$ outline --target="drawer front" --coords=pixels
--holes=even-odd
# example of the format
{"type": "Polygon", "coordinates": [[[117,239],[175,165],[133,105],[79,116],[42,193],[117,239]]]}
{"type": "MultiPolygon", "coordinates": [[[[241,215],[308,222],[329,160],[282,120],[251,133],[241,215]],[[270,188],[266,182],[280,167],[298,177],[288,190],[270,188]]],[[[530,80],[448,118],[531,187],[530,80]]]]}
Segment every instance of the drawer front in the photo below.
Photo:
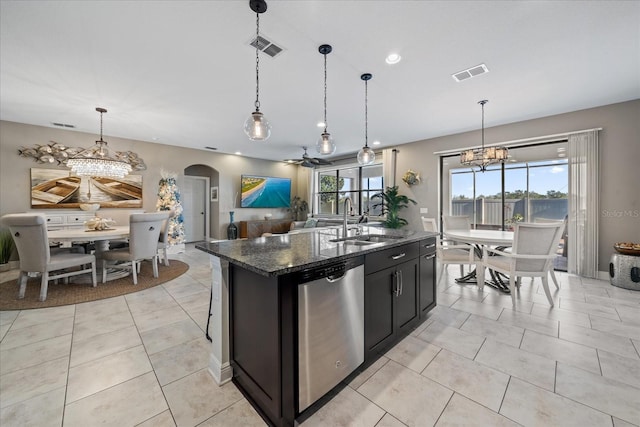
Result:
{"type": "Polygon", "coordinates": [[[365,262],[365,274],[369,274],[401,263],[419,256],[419,242],[412,243],[383,250],[366,255],[365,262]]]}
{"type": "Polygon", "coordinates": [[[426,239],[420,241],[419,243],[420,247],[420,254],[421,256],[427,254],[434,253],[436,250],[436,239],[437,238],[434,237],[426,239]]]}
{"type": "Polygon", "coordinates": [[[90,215],[83,214],[80,214],[76,215],[67,215],[67,224],[72,225],[81,225],[86,221],[92,218],[94,216],[90,215]]]}
{"type": "Polygon", "coordinates": [[[47,215],[46,219],[47,223],[48,226],[53,225],[62,225],[64,222],[64,216],[60,215],[61,216],[53,215],[47,215]]]}

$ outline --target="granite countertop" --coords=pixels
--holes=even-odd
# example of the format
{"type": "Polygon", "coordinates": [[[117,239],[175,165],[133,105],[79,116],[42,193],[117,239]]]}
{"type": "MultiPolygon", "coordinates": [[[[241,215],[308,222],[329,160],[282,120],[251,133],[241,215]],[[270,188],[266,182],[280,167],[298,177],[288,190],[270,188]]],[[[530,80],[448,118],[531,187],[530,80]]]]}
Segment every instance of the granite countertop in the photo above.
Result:
{"type": "MultiPolygon", "coordinates": [[[[343,237],[341,228],[333,229],[320,229],[315,232],[296,234],[285,234],[259,238],[209,242],[197,244],[196,248],[254,272],[266,276],[276,276],[315,267],[416,241],[431,237],[436,237],[436,233],[420,231],[391,230],[378,227],[371,227],[365,226],[361,228],[363,234],[383,234],[403,237],[389,241],[365,245],[346,244],[342,242],[331,242],[330,240],[343,237]]],[[[349,233],[355,233],[354,229],[349,233]]]]}

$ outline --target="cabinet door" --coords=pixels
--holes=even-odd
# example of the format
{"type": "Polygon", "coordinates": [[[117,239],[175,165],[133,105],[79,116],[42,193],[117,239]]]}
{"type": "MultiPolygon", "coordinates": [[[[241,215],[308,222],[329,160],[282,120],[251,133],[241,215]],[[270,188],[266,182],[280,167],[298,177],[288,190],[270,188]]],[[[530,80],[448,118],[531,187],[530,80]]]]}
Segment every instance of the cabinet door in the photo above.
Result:
{"type": "Polygon", "coordinates": [[[415,325],[419,318],[418,295],[419,295],[418,282],[418,260],[414,259],[398,265],[395,269],[396,271],[396,287],[400,288],[396,299],[396,315],[395,324],[397,329],[395,333],[402,333],[405,329],[409,329],[415,325]]]}
{"type": "Polygon", "coordinates": [[[395,281],[394,278],[395,268],[388,268],[365,276],[365,343],[366,357],[378,349],[383,347],[394,338],[394,311],[395,307],[394,302],[395,297],[394,292],[395,281]]]}
{"type": "Polygon", "coordinates": [[[435,253],[429,253],[420,256],[420,304],[419,308],[421,317],[425,317],[428,312],[436,305],[436,291],[435,286],[436,282],[435,277],[435,253]]]}

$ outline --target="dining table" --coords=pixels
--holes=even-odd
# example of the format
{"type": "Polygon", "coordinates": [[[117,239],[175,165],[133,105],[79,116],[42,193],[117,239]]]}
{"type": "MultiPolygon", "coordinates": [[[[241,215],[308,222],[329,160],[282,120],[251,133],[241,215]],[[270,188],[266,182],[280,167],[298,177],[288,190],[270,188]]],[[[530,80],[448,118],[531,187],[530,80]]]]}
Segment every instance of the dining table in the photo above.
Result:
{"type": "MultiPolygon", "coordinates": [[[[99,277],[101,277],[102,271],[102,254],[110,249],[110,241],[117,240],[128,239],[130,232],[129,226],[113,226],[106,229],[100,230],[86,229],[78,227],[74,228],[51,230],[47,232],[49,243],[61,243],[63,247],[70,247],[73,242],[94,242],[95,246],[96,268],[99,277]]],[[[126,270],[108,270],[107,281],[125,277],[129,274],[126,270]]]]}
{"type": "MultiPolygon", "coordinates": [[[[508,248],[512,246],[514,237],[514,232],[510,231],[498,230],[472,229],[455,229],[445,231],[444,236],[449,240],[468,244],[472,246],[478,259],[482,259],[483,253],[483,246],[490,246],[495,247],[500,250],[508,248]]],[[[494,288],[504,293],[510,293],[508,282],[508,278],[505,282],[505,276],[501,273],[489,270],[491,280],[485,280],[485,284],[494,288]]],[[[477,273],[475,268],[461,278],[456,279],[456,283],[477,283],[477,273]]]]}

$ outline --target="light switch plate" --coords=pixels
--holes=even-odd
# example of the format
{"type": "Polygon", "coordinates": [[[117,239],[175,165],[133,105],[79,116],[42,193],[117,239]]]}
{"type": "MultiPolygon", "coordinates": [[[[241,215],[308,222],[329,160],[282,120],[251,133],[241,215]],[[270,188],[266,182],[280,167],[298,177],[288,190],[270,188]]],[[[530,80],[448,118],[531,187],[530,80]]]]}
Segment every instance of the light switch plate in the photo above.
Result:
{"type": "Polygon", "coordinates": [[[420,214],[427,214],[428,212],[428,208],[420,208],[420,214]]]}

